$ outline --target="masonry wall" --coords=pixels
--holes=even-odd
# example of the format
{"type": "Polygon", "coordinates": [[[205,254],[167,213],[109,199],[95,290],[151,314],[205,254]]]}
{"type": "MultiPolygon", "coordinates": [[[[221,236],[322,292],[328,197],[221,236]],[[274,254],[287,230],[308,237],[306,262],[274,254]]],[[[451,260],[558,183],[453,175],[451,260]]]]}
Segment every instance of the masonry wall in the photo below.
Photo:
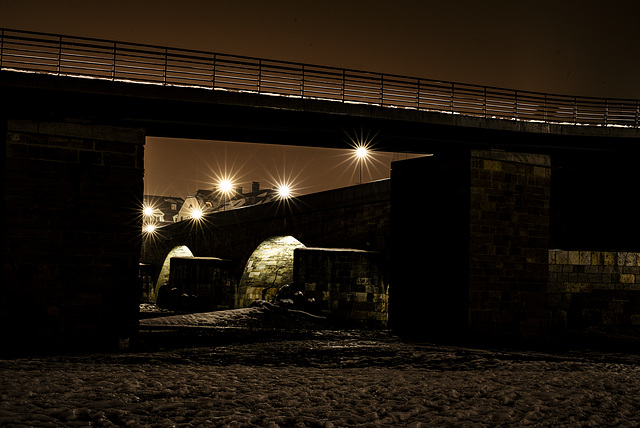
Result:
{"type": "Polygon", "coordinates": [[[139,293],[138,268],[140,249],[140,228],[139,209],[143,188],[143,153],[144,135],[142,131],[81,123],[45,122],[9,120],[3,138],[5,158],[3,179],[5,215],[3,220],[2,248],[3,254],[1,295],[0,336],[8,346],[44,348],[74,346],[86,347],[92,344],[113,348],[126,343],[136,331],[139,293]]]}
{"type": "Polygon", "coordinates": [[[514,339],[541,337],[547,333],[550,314],[546,304],[548,269],[549,221],[549,206],[551,186],[550,161],[549,156],[520,154],[497,151],[471,151],[470,203],[469,280],[469,325],[471,335],[489,338],[514,339]]]}
{"type": "Polygon", "coordinates": [[[247,307],[256,300],[274,301],[279,289],[285,285],[293,284],[294,256],[294,248],[305,246],[291,236],[278,236],[266,240],[258,246],[249,258],[245,266],[238,289],[236,304],[237,308],[247,307]]]}
{"type": "MultiPolygon", "coordinates": [[[[229,261],[217,258],[207,257],[173,257],[170,262],[170,282],[167,288],[176,290],[168,298],[172,300],[169,306],[175,309],[199,311],[206,311],[225,310],[234,308],[235,296],[237,284],[231,273],[229,261]]],[[[159,301],[165,296],[160,295],[159,301]]],[[[163,290],[162,293],[170,290],[163,290]]]]}
{"type": "Polygon", "coordinates": [[[606,329],[611,331],[636,334],[640,333],[640,254],[635,252],[591,251],[574,251],[552,250],[548,252],[549,262],[549,283],[548,290],[549,306],[553,311],[553,328],[557,330],[572,329],[570,330],[606,329]]]}
{"type": "Polygon", "coordinates": [[[441,340],[456,339],[467,335],[479,339],[519,339],[546,335],[550,314],[546,301],[548,267],[550,164],[549,157],[496,151],[461,151],[398,162],[392,165],[391,183],[392,279],[390,293],[390,324],[404,334],[425,336],[441,340]],[[414,194],[418,189],[425,203],[419,207],[414,194]]]}
{"type": "Polygon", "coordinates": [[[388,320],[388,284],[384,276],[380,253],[356,250],[317,248],[295,248],[294,253],[294,283],[291,289],[302,291],[305,298],[314,298],[320,311],[337,319],[363,327],[386,327],[388,320]]]}

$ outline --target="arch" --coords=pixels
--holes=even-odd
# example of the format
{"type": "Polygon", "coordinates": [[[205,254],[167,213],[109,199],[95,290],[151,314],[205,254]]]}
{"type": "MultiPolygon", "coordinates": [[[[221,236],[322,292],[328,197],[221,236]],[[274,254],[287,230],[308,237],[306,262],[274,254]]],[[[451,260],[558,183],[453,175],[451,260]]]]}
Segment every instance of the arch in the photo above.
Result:
{"type": "Polygon", "coordinates": [[[170,271],[170,259],[174,257],[193,257],[193,254],[189,248],[185,245],[181,245],[173,248],[167,255],[164,260],[158,279],[154,288],[151,292],[149,296],[149,300],[154,303],[157,302],[158,293],[161,287],[167,285],[169,281],[170,271]]]}
{"type": "Polygon", "coordinates": [[[245,307],[255,300],[262,299],[273,300],[279,288],[286,284],[290,284],[293,280],[294,249],[306,246],[292,236],[276,236],[265,240],[251,253],[244,270],[238,288],[236,307],[245,307]]]}

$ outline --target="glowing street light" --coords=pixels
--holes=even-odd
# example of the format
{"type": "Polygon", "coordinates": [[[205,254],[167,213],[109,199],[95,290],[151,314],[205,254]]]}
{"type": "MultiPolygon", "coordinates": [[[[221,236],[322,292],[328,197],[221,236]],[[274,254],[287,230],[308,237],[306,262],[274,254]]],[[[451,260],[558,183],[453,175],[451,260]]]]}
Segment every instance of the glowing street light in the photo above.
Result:
{"type": "Polygon", "coordinates": [[[226,178],[219,180],[218,186],[218,190],[223,196],[223,211],[226,210],[226,199],[228,195],[232,192],[233,188],[233,184],[231,180],[227,178],[226,178]]]}
{"type": "Polygon", "coordinates": [[[203,216],[203,212],[202,208],[198,207],[193,207],[190,214],[191,219],[196,220],[196,221],[201,219],[203,216]]]}
{"type": "Polygon", "coordinates": [[[228,194],[232,191],[233,183],[228,179],[224,179],[219,182],[218,187],[220,192],[224,194],[228,194]]]}
{"type": "Polygon", "coordinates": [[[287,199],[291,197],[292,195],[292,189],[290,185],[285,183],[280,183],[282,184],[277,185],[276,189],[277,193],[279,199],[287,199]]]}
{"type": "Polygon", "coordinates": [[[143,209],[143,214],[148,217],[150,217],[153,215],[154,211],[153,207],[149,206],[145,206],[143,209]]]}
{"type": "Polygon", "coordinates": [[[150,235],[155,233],[156,232],[157,226],[154,224],[148,223],[143,226],[143,232],[150,235]]]}
{"type": "Polygon", "coordinates": [[[374,140],[377,135],[377,132],[372,134],[371,131],[367,131],[365,136],[365,130],[361,128],[360,132],[354,131],[353,137],[348,134],[349,144],[353,149],[353,153],[352,158],[359,163],[359,174],[360,178],[359,183],[363,184],[363,170],[365,162],[368,162],[371,155],[371,149],[374,140]]]}
{"type": "Polygon", "coordinates": [[[369,156],[369,151],[367,147],[363,145],[360,145],[355,148],[355,156],[357,159],[359,163],[359,167],[360,177],[359,183],[362,184],[363,180],[363,164],[369,156]]]}

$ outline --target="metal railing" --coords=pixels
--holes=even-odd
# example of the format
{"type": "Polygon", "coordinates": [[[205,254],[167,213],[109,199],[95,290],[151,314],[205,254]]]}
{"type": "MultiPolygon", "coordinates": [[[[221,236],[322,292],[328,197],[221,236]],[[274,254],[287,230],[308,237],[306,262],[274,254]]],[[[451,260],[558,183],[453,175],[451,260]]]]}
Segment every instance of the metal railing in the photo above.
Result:
{"type": "Polygon", "coordinates": [[[569,96],[499,88],[289,62],[132,43],[4,29],[0,29],[0,69],[153,84],[185,86],[283,96],[337,101],[345,103],[361,103],[385,107],[432,111],[478,117],[582,125],[640,127],[640,100],[569,96]]]}

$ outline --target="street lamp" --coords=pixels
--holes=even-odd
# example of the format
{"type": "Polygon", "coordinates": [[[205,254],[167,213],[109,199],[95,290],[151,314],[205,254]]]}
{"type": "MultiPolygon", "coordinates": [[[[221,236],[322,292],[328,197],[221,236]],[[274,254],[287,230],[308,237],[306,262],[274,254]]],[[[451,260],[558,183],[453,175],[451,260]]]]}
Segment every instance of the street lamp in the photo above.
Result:
{"type": "Polygon", "coordinates": [[[191,218],[192,219],[197,221],[201,219],[203,215],[203,209],[198,206],[192,208],[190,216],[191,218]]]}
{"type": "Polygon", "coordinates": [[[157,226],[153,224],[149,223],[150,224],[145,224],[143,227],[143,231],[148,234],[150,235],[156,232],[157,226]]]}
{"type": "Polygon", "coordinates": [[[353,153],[352,158],[359,163],[359,174],[360,178],[359,183],[363,184],[363,175],[364,163],[367,162],[370,155],[370,149],[373,145],[373,142],[377,135],[377,132],[373,133],[370,130],[366,131],[366,136],[364,129],[361,129],[358,136],[358,132],[354,130],[353,136],[347,134],[349,140],[349,144],[353,149],[353,153]]]}
{"type": "Polygon", "coordinates": [[[359,183],[362,184],[363,182],[363,163],[365,162],[369,155],[369,151],[367,147],[363,145],[360,145],[355,148],[355,156],[357,159],[359,163],[359,167],[360,177],[359,183]]]}
{"type": "Polygon", "coordinates": [[[226,200],[227,196],[231,193],[233,188],[233,184],[230,179],[226,178],[223,179],[218,182],[218,189],[221,194],[222,192],[223,198],[223,211],[227,210],[226,209],[226,200]]]}
{"type": "Polygon", "coordinates": [[[276,189],[277,193],[279,199],[287,199],[291,197],[292,195],[292,190],[290,185],[285,183],[280,183],[282,184],[277,185],[276,189]]]}

